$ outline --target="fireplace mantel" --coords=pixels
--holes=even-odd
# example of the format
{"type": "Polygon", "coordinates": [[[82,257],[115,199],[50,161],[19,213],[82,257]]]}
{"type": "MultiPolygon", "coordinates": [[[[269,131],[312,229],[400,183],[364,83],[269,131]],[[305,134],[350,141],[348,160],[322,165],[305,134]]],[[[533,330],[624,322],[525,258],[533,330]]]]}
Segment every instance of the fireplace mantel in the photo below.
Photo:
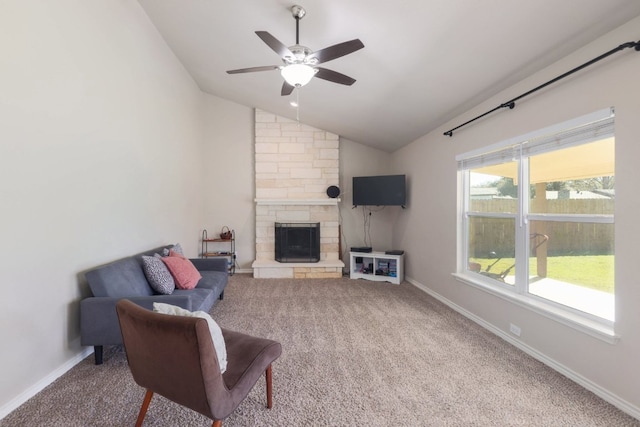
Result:
{"type": "Polygon", "coordinates": [[[317,206],[324,205],[331,206],[335,206],[342,200],[339,198],[333,198],[331,199],[254,199],[256,205],[287,205],[310,206],[317,206]]]}

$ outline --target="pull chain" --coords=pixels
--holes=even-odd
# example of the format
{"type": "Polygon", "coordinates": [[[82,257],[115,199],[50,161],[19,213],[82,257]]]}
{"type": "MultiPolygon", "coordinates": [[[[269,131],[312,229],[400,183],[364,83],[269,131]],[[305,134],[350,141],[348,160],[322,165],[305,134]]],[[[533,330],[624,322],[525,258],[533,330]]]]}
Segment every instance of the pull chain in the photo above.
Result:
{"type": "Polygon", "coordinates": [[[299,98],[299,94],[300,88],[298,87],[296,87],[296,119],[298,123],[299,126],[300,124],[299,113],[300,105],[299,98]]]}

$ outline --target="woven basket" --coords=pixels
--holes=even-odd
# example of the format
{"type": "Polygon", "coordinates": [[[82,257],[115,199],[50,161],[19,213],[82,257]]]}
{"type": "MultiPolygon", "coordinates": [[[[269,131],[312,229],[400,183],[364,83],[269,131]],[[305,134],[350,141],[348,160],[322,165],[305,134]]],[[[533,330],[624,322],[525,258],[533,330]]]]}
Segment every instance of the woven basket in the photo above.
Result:
{"type": "Polygon", "coordinates": [[[228,226],[223,226],[221,231],[220,234],[220,238],[225,240],[229,240],[232,239],[232,233],[228,226]]]}

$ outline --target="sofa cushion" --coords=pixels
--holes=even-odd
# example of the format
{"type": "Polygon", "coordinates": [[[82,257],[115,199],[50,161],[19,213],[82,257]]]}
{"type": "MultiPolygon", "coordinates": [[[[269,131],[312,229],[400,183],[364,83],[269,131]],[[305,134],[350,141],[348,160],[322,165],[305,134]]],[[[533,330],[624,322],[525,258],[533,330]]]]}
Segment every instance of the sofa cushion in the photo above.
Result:
{"type": "MultiPolygon", "coordinates": [[[[189,305],[193,311],[197,310],[208,311],[212,308],[216,301],[217,297],[212,291],[198,288],[188,290],[176,288],[172,295],[178,297],[186,297],[189,302],[189,305]]],[[[162,302],[160,299],[158,302],[162,302]]],[[[185,308],[188,306],[182,306],[185,308]]]]}
{"type": "Polygon", "coordinates": [[[96,297],[114,297],[119,298],[135,296],[146,296],[153,295],[153,291],[148,282],[141,265],[141,261],[133,257],[129,257],[88,271],[85,275],[92,293],[96,297]]]}
{"type": "Polygon", "coordinates": [[[198,283],[197,288],[209,289],[217,293],[221,293],[224,289],[228,281],[228,272],[212,271],[200,271],[202,278],[198,283]]]}
{"type": "Polygon", "coordinates": [[[204,318],[207,322],[217,357],[221,373],[226,372],[227,360],[227,355],[225,342],[220,327],[212,318],[209,314],[203,311],[198,311],[192,312],[179,307],[168,304],[160,303],[153,303],[153,311],[165,314],[171,315],[193,317],[204,318]]]}
{"type": "Polygon", "coordinates": [[[175,290],[175,282],[169,270],[158,254],[155,254],[153,257],[149,256],[142,256],[143,270],[153,290],[160,294],[169,295],[175,290]]]}
{"type": "Polygon", "coordinates": [[[170,252],[170,256],[161,258],[166,265],[174,279],[177,288],[182,289],[194,289],[201,278],[201,274],[188,259],[171,250],[170,252]]]}

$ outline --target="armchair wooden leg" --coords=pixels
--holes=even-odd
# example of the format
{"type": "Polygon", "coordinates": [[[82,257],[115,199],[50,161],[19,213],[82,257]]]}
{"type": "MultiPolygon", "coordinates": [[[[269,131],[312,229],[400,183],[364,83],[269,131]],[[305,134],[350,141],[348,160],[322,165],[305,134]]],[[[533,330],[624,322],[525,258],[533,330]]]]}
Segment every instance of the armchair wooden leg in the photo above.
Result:
{"type": "Polygon", "coordinates": [[[267,408],[271,409],[272,407],[272,368],[271,363],[267,368],[265,373],[266,381],[267,404],[267,408]]]}
{"type": "Polygon", "coordinates": [[[143,423],[145,416],[154,393],[153,391],[149,390],[147,390],[147,391],[144,398],[142,406],[139,413],[138,418],[136,422],[136,427],[141,427],[143,423]]]}
{"type": "Polygon", "coordinates": [[[222,420],[217,420],[213,422],[212,427],[222,427],[222,420]]]}

